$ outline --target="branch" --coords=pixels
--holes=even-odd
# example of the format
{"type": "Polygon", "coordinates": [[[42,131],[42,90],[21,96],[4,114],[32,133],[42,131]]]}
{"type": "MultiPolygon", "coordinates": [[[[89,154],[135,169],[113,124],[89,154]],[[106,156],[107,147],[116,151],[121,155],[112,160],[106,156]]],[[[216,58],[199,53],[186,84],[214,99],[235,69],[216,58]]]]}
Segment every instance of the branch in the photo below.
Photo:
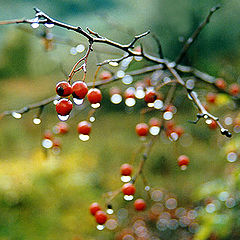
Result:
{"type": "Polygon", "coordinates": [[[162,59],[164,59],[163,51],[162,48],[161,43],[158,37],[154,34],[152,34],[153,39],[156,41],[158,49],[159,57],[162,59]]]}
{"type": "Polygon", "coordinates": [[[211,8],[211,9],[207,17],[206,18],[198,27],[194,32],[188,39],[182,49],[179,55],[176,59],[175,61],[176,63],[177,64],[181,62],[185,56],[187,52],[191,46],[195,41],[199,35],[200,33],[209,22],[211,17],[215,11],[216,12],[220,8],[219,4],[218,6],[211,8]]]}

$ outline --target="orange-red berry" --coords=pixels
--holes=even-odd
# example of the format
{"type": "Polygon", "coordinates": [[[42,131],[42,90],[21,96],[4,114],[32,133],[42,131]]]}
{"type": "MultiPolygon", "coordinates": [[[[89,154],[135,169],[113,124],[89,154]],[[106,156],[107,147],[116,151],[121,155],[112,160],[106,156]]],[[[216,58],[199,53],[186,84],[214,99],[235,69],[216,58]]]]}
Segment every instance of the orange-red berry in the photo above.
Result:
{"type": "Polygon", "coordinates": [[[60,99],[56,105],[56,110],[59,115],[64,116],[69,115],[70,111],[71,112],[73,105],[71,101],[67,99],[60,99]]]}
{"type": "Polygon", "coordinates": [[[134,203],[134,206],[137,211],[143,211],[146,207],[146,202],[142,199],[136,199],[134,203]]]}
{"type": "Polygon", "coordinates": [[[100,103],[102,99],[102,95],[100,90],[96,88],[93,88],[89,90],[87,94],[88,101],[92,104],[100,103]]]}
{"type": "Polygon", "coordinates": [[[217,94],[213,93],[208,93],[206,97],[207,102],[211,103],[215,103],[216,101],[217,94]]]}
{"type": "Polygon", "coordinates": [[[77,129],[79,134],[88,135],[90,134],[91,130],[91,123],[90,123],[86,121],[83,121],[79,122],[77,129]]]}
{"type": "Polygon", "coordinates": [[[146,92],[144,99],[146,103],[152,103],[157,99],[157,95],[155,91],[154,90],[150,90],[146,92]]]}
{"type": "Polygon", "coordinates": [[[189,163],[190,162],[189,157],[186,156],[186,155],[183,155],[179,156],[178,160],[178,164],[180,167],[183,166],[187,166],[189,163]]]}
{"type": "Polygon", "coordinates": [[[155,118],[151,118],[149,121],[149,126],[152,126],[150,127],[155,126],[160,127],[161,125],[161,121],[159,119],[155,118]]]}
{"type": "Polygon", "coordinates": [[[124,195],[134,195],[136,190],[135,186],[131,183],[127,183],[122,186],[122,191],[124,195]]]}
{"type": "Polygon", "coordinates": [[[58,134],[66,134],[69,130],[69,125],[67,123],[63,122],[60,122],[56,124],[56,130],[58,134]]]}
{"type": "Polygon", "coordinates": [[[232,83],[229,87],[229,93],[234,96],[237,96],[240,92],[240,88],[239,84],[235,83],[233,85],[232,83]]]}
{"type": "Polygon", "coordinates": [[[73,92],[72,94],[74,98],[81,99],[83,99],[86,95],[88,92],[88,88],[86,83],[82,81],[77,81],[75,82],[74,82],[72,86],[73,92]]]}
{"type": "Polygon", "coordinates": [[[120,169],[121,175],[126,176],[130,176],[132,174],[132,170],[133,170],[131,165],[126,163],[122,165],[120,169]]]}
{"type": "Polygon", "coordinates": [[[103,225],[107,220],[107,214],[103,211],[100,210],[96,212],[95,215],[95,219],[98,224],[103,225]]]}
{"type": "Polygon", "coordinates": [[[140,136],[146,136],[148,134],[149,128],[147,124],[145,123],[140,123],[136,125],[136,129],[135,129],[137,134],[140,136]]]}
{"type": "Polygon", "coordinates": [[[216,78],[215,85],[220,89],[225,89],[227,84],[226,83],[222,78],[218,78],[217,80],[216,78]]]}
{"type": "Polygon", "coordinates": [[[217,127],[217,122],[213,120],[212,121],[209,125],[208,123],[208,125],[210,129],[216,129],[217,127]]]}
{"type": "Polygon", "coordinates": [[[99,78],[102,80],[107,80],[111,79],[112,75],[109,71],[104,71],[100,73],[99,78]]]}
{"type": "Polygon", "coordinates": [[[72,94],[72,87],[68,82],[64,81],[60,82],[56,85],[56,91],[59,96],[63,97],[70,96],[68,95],[72,94]]]}
{"type": "Polygon", "coordinates": [[[90,213],[93,215],[95,215],[97,211],[101,210],[101,209],[100,205],[96,202],[95,202],[91,204],[89,208],[90,213]]]}

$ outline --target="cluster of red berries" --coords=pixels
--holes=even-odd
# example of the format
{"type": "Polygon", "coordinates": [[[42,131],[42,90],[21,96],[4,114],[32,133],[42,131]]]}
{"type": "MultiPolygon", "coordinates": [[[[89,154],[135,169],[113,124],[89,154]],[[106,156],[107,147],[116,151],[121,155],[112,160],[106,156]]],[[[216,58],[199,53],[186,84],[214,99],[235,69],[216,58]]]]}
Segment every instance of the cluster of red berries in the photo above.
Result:
{"type": "Polygon", "coordinates": [[[227,83],[223,80],[225,79],[219,78],[217,80],[216,78],[215,84],[219,89],[228,91],[230,95],[231,94],[233,96],[238,96],[240,92],[240,88],[239,84],[235,83],[234,83],[230,85],[229,86],[227,90],[227,83]]]}
{"type": "MultiPolygon", "coordinates": [[[[74,100],[75,99],[80,100],[81,104],[86,95],[89,102],[92,104],[100,103],[102,99],[102,95],[100,90],[96,88],[93,88],[89,90],[86,83],[82,81],[77,81],[72,84],[72,86],[66,81],[60,81],[56,86],[56,90],[57,94],[61,97],[68,97],[72,95],[74,100]]],[[[72,101],[66,98],[61,98],[56,105],[56,109],[57,113],[61,116],[68,116],[70,113],[73,107],[72,101]]],[[[62,117],[61,120],[63,120],[62,117]]]]}
{"type": "Polygon", "coordinates": [[[107,218],[107,214],[103,211],[101,209],[100,205],[96,202],[95,202],[91,204],[89,208],[90,212],[95,218],[96,222],[100,225],[102,225],[106,222],[108,217],[107,218]]]}

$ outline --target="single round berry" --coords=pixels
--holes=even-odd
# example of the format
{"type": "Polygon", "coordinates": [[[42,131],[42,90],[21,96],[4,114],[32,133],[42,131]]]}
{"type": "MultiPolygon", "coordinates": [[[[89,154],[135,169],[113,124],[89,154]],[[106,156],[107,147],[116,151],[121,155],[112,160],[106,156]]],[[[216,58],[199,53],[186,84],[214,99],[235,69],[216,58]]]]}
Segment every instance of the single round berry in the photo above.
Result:
{"type": "Polygon", "coordinates": [[[88,101],[92,104],[100,103],[102,99],[102,95],[100,90],[96,88],[93,88],[89,90],[87,94],[88,101]]]}
{"type": "Polygon", "coordinates": [[[107,80],[111,79],[112,75],[109,71],[104,71],[100,73],[99,78],[102,80],[107,80]]]}
{"type": "Polygon", "coordinates": [[[188,165],[190,161],[188,157],[186,155],[182,155],[180,156],[179,156],[178,160],[178,164],[180,167],[183,166],[187,166],[188,165]]]}
{"type": "Polygon", "coordinates": [[[88,135],[90,134],[91,130],[91,123],[90,123],[86,121],[83,121],[79,122],[77,129],[79,134],[88,135]]]}
{"type": "Polygon", "coordinates": [[[132,174],[132,170],[133,170],[131,165],[126,163],[122,165],[120,169],[121,175],[126,176],[130,176],[132,174]]]}
{"type": "Polygon", "coordinates": [[[67,99],[60,99],[56,105],[56,110],[59,115],[64,116],[69,115],[70,111],[71,112],[73,105],[71,101],[67,99]]]}
{"type": "Polygon", "coordinates": [[[232,83],[229,87],[229,93],[234,96],[237,96],[240,92],[240,88],[239,84],[235,83],[233,85],[232,83]]]}
{"type": "Polygon", "coordinates": [[[145,123],[140,123],[136,125],[136,133],[140,136],[146,136],[148,134],[149,128],[147,124],[145,123]]]}
{"type": "Polygon", "coordinates": [[[150,90],[146,92],[144,99],[146,103],[152,103],[157,99],[157,95],[155,91],[154,90],[150,90]]]}
{"type": "Polygon", "coordinates": [[[59,134],[66,134],[69,130],[69,125],[67,123],[63,122],[60,122],[56,124],[56,133],[59,134]]]}
{"type": "Polygon", "coordinates": [[[212,120],[210,124],[208,125],[210,129],[216,129],[217,127],[217,122],[213,120],[212,120]]]}
{"type": "Polygon", "coordinates": [[[100,210],[96,212],[95,215],[96,222],[101,225],[103,225],[107,220],[107,214],[103,211],[100,210]]]}
{"type": "Polygon", "coordinates": [[[77,81],[73,83],[72,87],[73,93],[72,92],[73,97],[79,99],[83,99],[86,95],[88,92],[88,88],[86,83],[82,81],[77,81]]]}
{"type": "Polygon", "coordinates": [[[143,211],[146,207],[146,202],[142,199],[136,199],[134,203],[134,206],[137,211],[143,211]]]}
{"type": "Polygon", "coordinates": [[[136,190],[135,186],[131,183],[127,183],[122,186],[122,191],[124,195],[134,195],[134,194],[136,190]]]}
{"type": "Polygon", "coordinates": [[[172,130],[175,126],[175,122],[172,120],[168,121],[167,120],[165,124],[167,125],[165,126],[167,130],[172,130]]]}
{"type": "Polygon", "coordinates": [[[95,202],[91,204],[89,208],[90,213],[93,215],[95,215],[97,211],[101,210],[101,209],[100,205],[96,202],[95,202]]]}
{"type": "Polygon", "coordinates": [[[217,94],[213,93],[208,93],[206,97],[207,102],[211,103],[215,103],[216,101],[217,94]]]}
{"type": "Polygon", "coordinates": [[[225,89],[227,84],[226,83],[224,80],[225,79],[219,78],[217,80],[216,78],[215,85],[220,89],[225,89]]]}
{"type": "Polygon", "coordinates": [[[68,95],[72,94],[73,90],[71,85],[67,82],[66,81],[63,81],[59,82],[56,86],[56,91],[59,96],[63,97],[70,96],[68,95]]]}

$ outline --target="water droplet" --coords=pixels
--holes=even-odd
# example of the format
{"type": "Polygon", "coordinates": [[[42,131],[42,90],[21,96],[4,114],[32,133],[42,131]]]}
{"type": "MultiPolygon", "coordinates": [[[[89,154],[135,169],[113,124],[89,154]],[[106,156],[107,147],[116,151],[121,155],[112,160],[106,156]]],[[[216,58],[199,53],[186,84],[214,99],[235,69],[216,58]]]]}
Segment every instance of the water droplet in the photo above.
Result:
{"type": "Polygon", "coordinates": [[[235,206],[236,204],[236,202],[234,198],[230,198],[226,200],[225,205],[229,208],[231,208],[235,206]]]}
{"type": "Polygon", "coordinates": [[[94,103],[96,104],[91,104],[91,107],[95,109],[99,108],[101,106],[100,103],[94,103]]]}
{"type": "Polygon", "coordinates": [[[101,231],[105,228],[104,225],[97,225],[96,228],[100,231],[101,231]]]}
{"type": "Polygon", "coordinates": [[[89,135],[79,134],[79,139],[83,141],[88,141],[90,139],[89,135]]]}
{"type": "Polygon", "coordinates": [[[33,24],[32,22],[31,27],[35,29],[39,27],[39,18],[37,17],[33,19],[33,24]]]}
{"type": "Polygon", "coordinates": [[[64,121],[68,120],[70,115],[64,115],[66,116],[58,115],[59,120],[64,121]]]}
{"type": "Polygon", "coordinates": [[[53,28],[54,26],[54,24],[52,23],[45,23],[45,25],[44,23],[45,27],[49,28],[53,28]]]}
{"type": "Polygon", "coordinates": [[[107,211],[106,211],[109,215],[113,214],[114,210],[113,212],[113,209],[107,209],[107,211]]]}
{"type": "Polygon", "coordinates": [[[170,140],[177,141],[179,137],[177,133],[176,132],[172,132],[170,135],[170,140]]]}
{"type": "Polygon", "coordinates": [[[135,93],[135,97],[138,99],[143,99],[145,97],[145,93],[142,87],[138,88],[137,88],[135,93]]]}
{"type": "Polygon", "coordinates": [[[90,122],[94,122],[96,120],[95,117],[92,116],[89,118],[90,122]]]}
{"type": "Polygon", "coordinates": [[[224,120],[226,125],[231,125],[233,123],[233,119],[230,117],[226,117],[225,120],[224,120]]]}
{"type": "Polygon", "coordinates": [[[132,195],[124,195],[124,200],[129,201],[133,200],[134,196],[132,195]]]}
{"type": "Polygon", "coordinates": [[[73,98],[73,102],[77,105],[81,105],[83,103],[84,99],[73,98]]]}
{"type": "Polygon", "coordinates": [[[109,66],[110,65],[114,67],[117,67],[119,64],[116,62],[109,62],[109,66]]]}
{"type": "Polygon", "coordinates": [[[106,222],[105,226],[106,224],[106,228],[110,229],[108,230],[113,230],[117,228],[118,224],[116,220],[114,219],[110,219],[106,222]]]}
{"type": "Polygon", "coordinates": [[[193,89],[195,85],[195,81],[191,79],[189,79],[188,81],[187,79],[186,86],[187,88],[191,90],[193,89]]]}
{"type": "Polygon", "coordinates": [[[122,96],[119,94],[113,94],[111,97],[111,101],[113,104],[117,104],[121,103],[122,99],[122,96]]]}
{"type": "MultiPolygon", "coordinates": [[[[123,70],[119,70],[118,72],[117,70],[116,76],[119,78],[123,78],[125,76],[125,72],[123,70]]],[[[131,77],[131,76],[130,75],[130,77],[131,77]]]]}
{"type": "Polygon", "coordinates": [[[166,202],[165,204],[166,208],[171,209],[171,210],[176,208],[177,206],[177,200],[174,198],[169,198],[166,202]]]}
{"type": "MultiPolygon", "coordinates": [[[[125,75],[121,76],[124,77],[122,79],[122,83],[126,85],[128,85],[132,83],[133,81],[133,77],[130,75],[123,76],[125,75]]],[[[124,71],[123,73],[125,74],[124,71]]],[[[117,76],[120,78],[118,75],[117,76]]]]}
{"type": "Polygon", "coordinates": [[[163,117],[165,120],[171,120],[173,116],[173,113],[169,111],[165,111],[167,112],[164,112],[163,117]]]}
{"type": "Polygon", "coordinates": [[[207,211],[205,212],[212,213],[216,210],[216,208],[215,204],[211,203],[207,205],[205,209],[207,211]]]}
{"type": "Polygon", "coordinates": [[[225,191],[224,191],[220,193],[219,193],[218,197],[220,201],[226,201],[229,197],[229,193],[225,191]]]}
{"type": "Polygon", "coordinates": [[[237,155],[235,152],[231,152],[227,154],[227,160],[230,162],[235,162],[236,161],[238,156],[237,155]]]}
{"type": "Polygon", "coordinates": [[[121,181],[127,183],[125,182],[129,182],[131,179],[131,177],[129,176],[121,176],[121,181]]]}
{"type": "Polygon", "coordinates": [[[206,122],[206,124],[211,124],[212,123],[212,119],[208,119],[204,122],[206,122]]]}
{"type": "Polygon", "coordinates": [[[163,192],[160,190],[154,190],[151,194],[151,199],[154,201],[161,201],[163,198],[163,192]]]}
{"type": "Polygon", "coordinates": [[[48,149],[52,148],[53,144],[53,142],[49,139],[43,139],[42,144],[43,147],[48,149]]]}
{"type": "Polygon", "coordinates": [[[70,50],[70,54],[72,55],[76,55],[77,53],[77,51],[75,47],[72,47],[70,50]]]}
{"type": "Polygon", "coordinates": [[[145,186],[144,190],[145,188],[145,191],[149,191],[150,190],[150,186],[145,186]]]}
{"type": "Polygon", "coordinates": [[[179,168],[183,171],[187,169],[187,166],[185,165],[183,165],[179,168]]]}
{"type": "Polygon", "coordinates": [[[158,99],[154,101],[154,108],[157,109],[161,109],[163,106],[163,102],[160,100],[158,99]]]}
{"type": "Polygon", "coordinates": [[[136,103],[136,100],[133,98],[128,98],[125,100],[125,104],[129,107],[133,107],[136,103]]]}
{"type": "Polygon", "coordinates": [[[135,56],[134,59],[137,61],[142,61],[143,57],[139,56],[135,56]]]}
{"type": "Polygon", "coordinates": [[[39,118],[34,118],[33,121],[34,124],[39,125],[41,123],[41,119],[39,118]]]}
{"type": "Polygon", "coordinates": [[[150,127],[149,131],[151,135],[155,136],[159,134],[160,132],[160,127],[156,126],[151,126],[153,127],[150,127]]]}
{"type": "Polygon", "coordinates": [[[54,100],[53,103],[55,106],[58,102],[58,100],[54,100]]]}
{"type": "Polygon", "coordinates": [[[155,107],[154,106],[154,103],[148,103],[147,106],[151,108],[155,107]]]}
{"type": "Polygon", "coordinates": [[[85,50],[85,46],[82,44],[80,44],[76,46],[76,51],[80,53],[81,53],[85,50]]]}
{"type": "Polygon", "coordinates": [[[21,114],[16,112],[12,112],[12,114],[11,114],[14,118],[19,119],[23,116],[21,114]]]}

